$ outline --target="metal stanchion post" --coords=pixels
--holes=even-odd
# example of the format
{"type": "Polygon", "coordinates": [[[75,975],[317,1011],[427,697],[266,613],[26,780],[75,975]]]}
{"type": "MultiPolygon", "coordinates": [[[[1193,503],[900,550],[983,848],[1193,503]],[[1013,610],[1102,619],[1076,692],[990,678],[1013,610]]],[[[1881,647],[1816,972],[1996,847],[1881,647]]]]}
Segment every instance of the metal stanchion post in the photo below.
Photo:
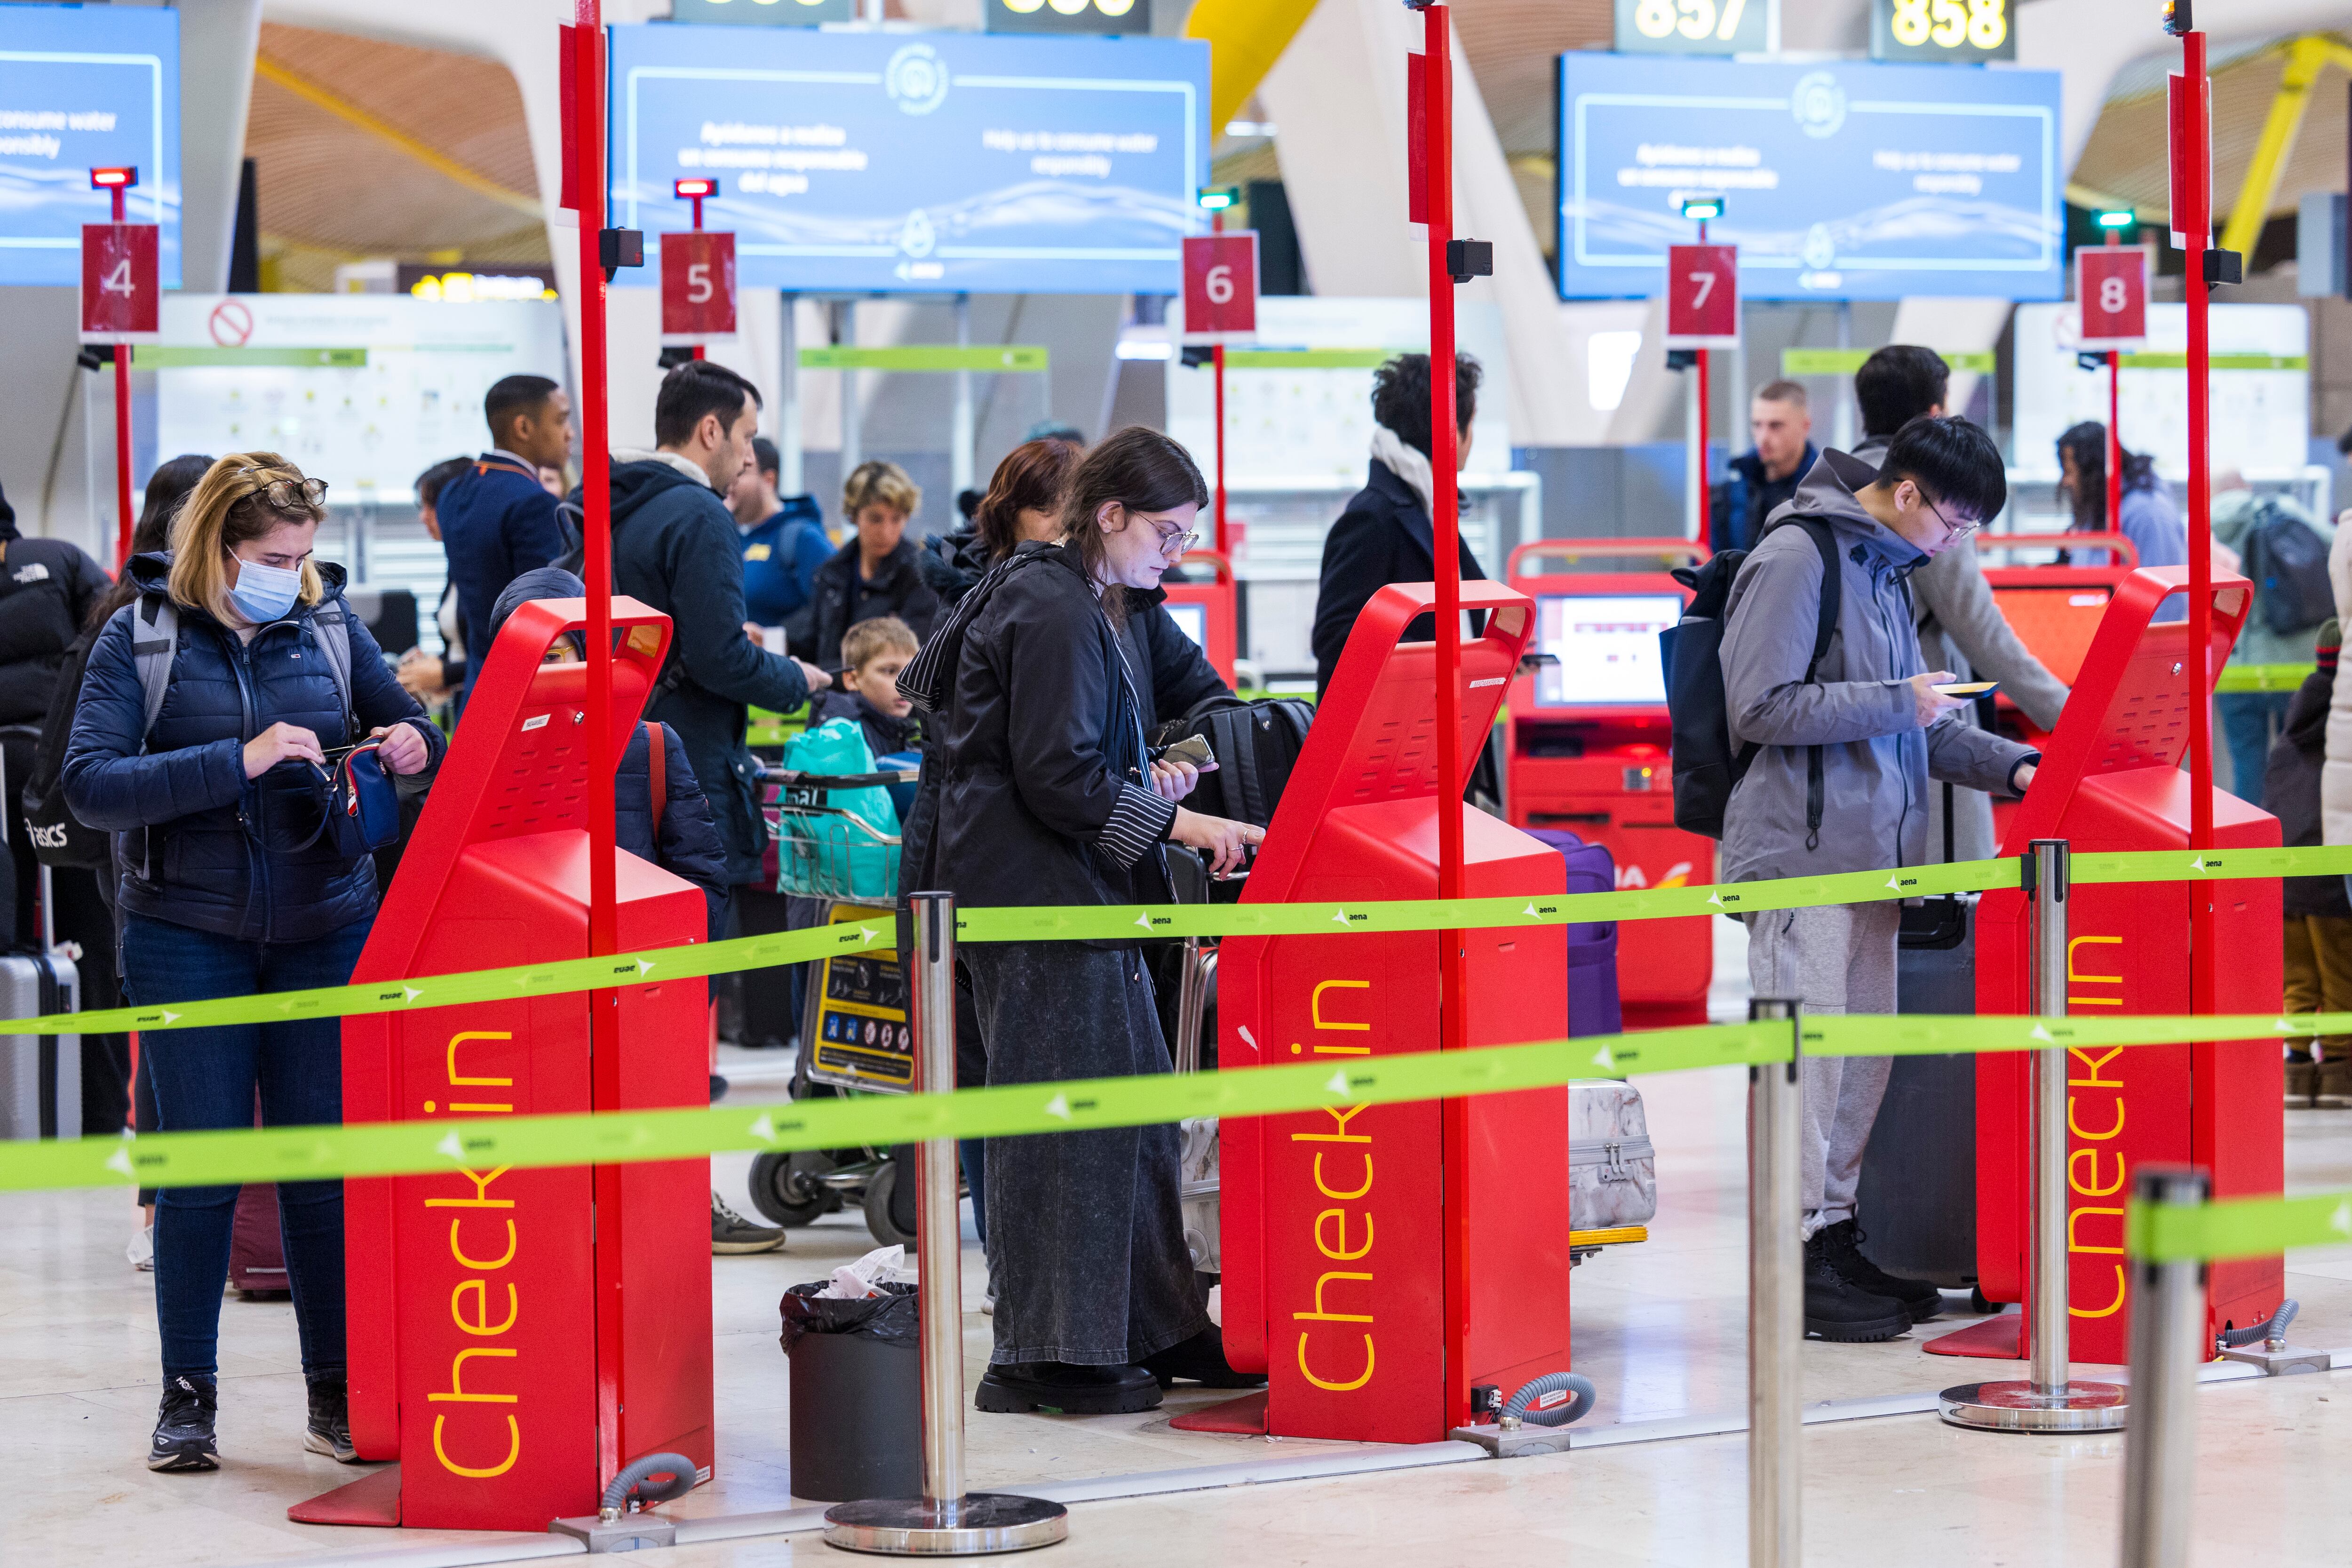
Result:
{"type": "MultiPolygon", "coordinates": [[[[2191,1496],[2195,1480],[2195,1398],[2199,1364],[2210,1355],[2205,1307],[2206,1264],[2201,1261],[2154,1262],[2131,1258],[2130,1373],[2137,1416],[2126,1442],[2121,1558],[2122,1568],[2184,1568],[2188,1561],[2191,1496]]],[[[2151,1166],[2136,1173],[2136,1195],[2145,1205],[2201,1205],[2210,1194],[2207,1174],[2176,1166],[2151,1166]]]]}
{"type": "Polygon", "coordinates": [[[1798,1003],[1758,998],[1750,1003],[1750,1022],[1785,1021],[1790,1029],[1790,1060],[1752,1068],[1749,1143],[1748,1530],[1750,1568],[1797,1568],[1801,1562],[1801,1415],[1798,1357],[1803,1336],[1803,1257],[1800,1153],[1802,1127],[1801,1029],[1798,1003]]]}
{"type": "MultiPolygon", "coordinates": [[[[2053,1044],[2033,1053],[2031,1149],[2032,1260],[2027,1307],[2031,1361],[2028,1379],[1964,1384],[1945,1390],[1939,1397],[1940,1415],[1949,1424],[1978,1429],[2033,1432],[2114,1430],[2125,1426],[2126,1392],[2114,1384],[2069,1380],[2070,1304],[2067,1247],[2067,1075],[2065,1047],[2053,1044]]],[[[2041,1017],[2066,1016],[2070,851],[2065,839],[2032,840],[2029,860],[2033,1011],[2041,1017]]]]}
{"type": "MultiPolygon", "coordinates": [[[[920,1498],[861,1500],[827,1510],[827,1542],[854,1551],[893,1555],[972,1555],[1025,1550],[1059,1542],[1067,1534],[1066,1510],[1060,1504],[1016,1495],[965,1492],[964,1477],[961,1281],[956,1142],[942,1136],[919,1144],[919,1286],[923,1425],[923,1494],[920,1498]]],[[[900,955],[909,970],[917,1047],[917,1089],[923,1093],[950,1093],[955,1089],[954,903],[947,892],[911,894],[913,952],[900,955]]]]}

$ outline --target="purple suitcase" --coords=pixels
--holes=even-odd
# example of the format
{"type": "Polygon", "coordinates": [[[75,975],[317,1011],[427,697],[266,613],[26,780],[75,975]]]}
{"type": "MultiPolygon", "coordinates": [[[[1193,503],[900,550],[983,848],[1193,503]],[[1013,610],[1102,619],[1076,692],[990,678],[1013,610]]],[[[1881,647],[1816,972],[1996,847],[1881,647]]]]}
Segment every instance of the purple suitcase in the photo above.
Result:
{"type": "MultiPolygon", "coordinates": [[[[1616,921],[1575,923],[1568,926],[1570,1034],[1571,1037],[1621,1033],[1622,1028],[1617,966],[1618,934],[1616,921]]],[[[1613,857],[1604,845],[1588,844],[1572,833],[1553,829],[1526,829],[1529,836],[1559,850],[1566,865],[1566,891],[1571,895],[1614,891],[1616,884],[1613,857]]]]}

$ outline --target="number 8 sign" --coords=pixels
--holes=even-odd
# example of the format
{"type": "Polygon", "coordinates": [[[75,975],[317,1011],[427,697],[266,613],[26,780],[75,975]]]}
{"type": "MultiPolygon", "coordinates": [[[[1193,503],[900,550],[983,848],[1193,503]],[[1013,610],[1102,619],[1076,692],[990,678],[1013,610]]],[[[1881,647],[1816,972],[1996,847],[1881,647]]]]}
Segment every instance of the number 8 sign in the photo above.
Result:
{"type": "Polygon", "coordinates": [[[1734,347],[1738,344],[1739,320],[1736,245],[1674,245],[1668,247],[1667,324],[1664,346],[1670,349],[1734,347]]]}
{"type": "Polygon", "coordinates": [[[2084,247],[2075,251],[2077,296],[2082,321],[2078,347],[2093,351],[2136,349],[2147,337],[2147,279],[2152,258],[2147,247],[2084,247]]]}

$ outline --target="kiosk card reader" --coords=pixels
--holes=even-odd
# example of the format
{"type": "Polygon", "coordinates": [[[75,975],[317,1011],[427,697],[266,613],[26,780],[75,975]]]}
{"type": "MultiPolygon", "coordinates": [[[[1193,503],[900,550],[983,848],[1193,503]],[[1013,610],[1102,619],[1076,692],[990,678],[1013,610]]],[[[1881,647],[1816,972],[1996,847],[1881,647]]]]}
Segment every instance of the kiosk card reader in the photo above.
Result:
{"type": "MultiPolygon", "coordinates": [[[[1568,1091],[1559,1089],[1477,1097],[1466,1101],[1467,1142],[1448,1147],[1438,1102],[1351,1107],[1225,1121],[1222,1128],[1223,1336],[1234,1365],[1268,1373],[1265,1430],[1274,1435],[1412,1443],[1443,1439],[1451,1405],[1479,1383],[1514,1390],[1534,1376],[1569,1369],[1570,1248],[1568,1091]],[[1465,1250],[1468,1300],[1452,1299],[1444,1282],[1448,1230],[1465,1250]],[[1464,1358],[1449,1367],[1446,1348],[1458,1331],[1464,1358]]],[[[1456,801],[1535,625],[1532,603],[1498,584],[1465,582],[1463,609],[1489,611],[1483,637],[1465,639],[1460,669],[1463,778],[1437,779],[1434,726],[1435,645],[1402,642],[1407,625],[1433,606],[1433,584],[1389,585],[1373,597],[1356,624],[1253,868],[1244,902],[1329,901],[1339,921],[1351,901],[1436,897],[1439,795],[1456,801]]],[[[1318,1060],[1339,1064],[1439,1047],[1439,933],[1226,938],[1219,954],[1221,1068],[1318,1060]]],[[[1465,932],[1469,1042],[1478,1046],[1562,1037],[1568,1026],[1566,927],[1465,932]]],[[[1465,810],[1465,897],[1559,894],[1566,868],[1556,851],[1482,812],[1465,810]]]]}
{"type": "MultiPolygon", "coordinates": [[[[1536,603],[1535,666],[1520,672],[1511,688],[1508,734],[1510,820],[1519,826],[1565,830],[1611,850],[1621,889],[1697,886],[1714,881],[1716,844],[1675,826],[1668,715],[1658,633],[1679,622],[1690,594],[1660,566],[1706,559],[1706,547],[1681,540],[1552,541],[1522,544],[1510,555],[1507,580],[1536,603]],[[1643,570],[1573,573],[1542,572],[1539,563],[1616,559],[1643,570]]],[[[1629,1027],[1704,1024],[1713,966],[1713,931],[1708,916],[1622,922],[1618,926],[1620,996],[1629,1027]]]]}
{"type": "MultiPolygon", "coordinates": [[[[401,1465],[290,1510],[308,1521],[543,1531],[551,1518],[595,1513],[600,1489],[628,1459],[665,1449],[688,1456],[706,1477],[713,1457],[710,1268],[703,1230],[709,1173],[703,1160],[523,1170],[476,1168],[456,1149],[446,1173],[346,1182],[350,1412],[360,1455],[401,1465]]],[[[585,600],[526,602],[500,630],[352,980],[394,984],[406,976],[580,958],[589,954],[587,667],[541,662],[557,639],[585,628],[585,600]]],[[[707,981],[655,974],[617,991],[618,1037],[592,1037],[586,993],[348,1017],[343,1027],[343,1107],[347,1121],[447,1120],[707,1105],[707,981]]],[[[624,952],[706,941],[708,911],[699,889],[624,852],[617,866],[617,937],[624,952]]],[[[633,600],[615,597],[612,721],[616,757],[636,722],[668,643],[669,620],[633,600]]]]}
{"type": "MultiPolygon", "coordinates": [[[[2068,1237],[2074,1360],[2124,1363],[2128,1320],[2123,1215],[2135,1172],[2150,1162],[2194,1165],[2210,1172],[2216,1199],[2279,1194],[2283,1189],[2283,1071],[2275,1039],[2068,1051],[2068,1237]]],[[[2252,584],[2238,575],[2214,577],[2210,647],[2197,658],[2179,614],[2187,567],[2137,569],[2122,578],[2076,673],[2073,694],[2003,845],[2013,853],[2033,838],[2066,838],[2075,854],[2187,848],[2192,790],[2183,760],[2191,703],[2205,701],[2252,604],[2252,584]]],[[[2070,893],[2067,1012],[2086,1017],[2190,1013],[2189,883],[2077,884],[2070,893]]],[[[1978,1244],[1981,1290],[1995,1301],[2023,1300],[2030,1252],[2029,1063],[2021,1053],[1988,1053],[1978,1057],[1978,1244]]],[[[2280,882],[2215,879],[2213,1011],[2272,1012],[2282,1001],[2280,882]]],[[[1977,1000],[1979,1014],[2030,1013],[2027,900],[2017,889],[1985,892],[1979,906],[1977,1000]]],[[[2213,1264],[2207,1287],[2209,1331],[2263,1321],[2283,1298],[2283,1262],[2277,1256],[2213,1264]]],[[[2216,788],[2212,799],[2216,854],[2281,843],[2276,818],[2216,788]]],[[[2021,1355],[2024,1344],[1978,1353],[2021,1355]]]]}

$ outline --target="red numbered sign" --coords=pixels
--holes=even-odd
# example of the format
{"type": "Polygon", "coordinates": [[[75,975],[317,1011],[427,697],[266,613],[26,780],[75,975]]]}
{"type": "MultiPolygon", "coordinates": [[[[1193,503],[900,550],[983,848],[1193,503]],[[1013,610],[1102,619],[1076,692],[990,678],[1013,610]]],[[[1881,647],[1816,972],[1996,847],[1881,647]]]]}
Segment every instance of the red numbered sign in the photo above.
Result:
{"type": "Polygon", "coordinates": [[[2147,337],[2147,310],[2151,254],[2147,247],[2084,247],[2075,251],[2077,297],[2082,319],[2078,347],[2088,350],[2137,348],[2147,337]]]}
{"type": "Polygon", "coordinates": [[[1255,310],[1258,291],[1257,236],[1253,230],[1184,238],[1182,242],[1184,339],[1193,342],[1251,341],[1256,333],[1255,310]]]}
{"type": "Polygon", "coordinates": [[[696,343],[731,339],[736,333],[736,236],[730,232],[676,231],[662,235],[660,245],[662,339],[665,343],[696,343]]]}
{"type": "Polygon", "coordinates": [[[1733,245],[1671,245],[1668,249],[1667,328],[1664,344],[1669,349],[1738,346],[1739,328],[1737,247],[1733,245]]]}
{"type": "Polygon", "coordinates": [[[81,226],[80,335],[85,342],[120,342],[158,332],[159,288],[158,226],[152,225],[108,224],[81,226]]]}

